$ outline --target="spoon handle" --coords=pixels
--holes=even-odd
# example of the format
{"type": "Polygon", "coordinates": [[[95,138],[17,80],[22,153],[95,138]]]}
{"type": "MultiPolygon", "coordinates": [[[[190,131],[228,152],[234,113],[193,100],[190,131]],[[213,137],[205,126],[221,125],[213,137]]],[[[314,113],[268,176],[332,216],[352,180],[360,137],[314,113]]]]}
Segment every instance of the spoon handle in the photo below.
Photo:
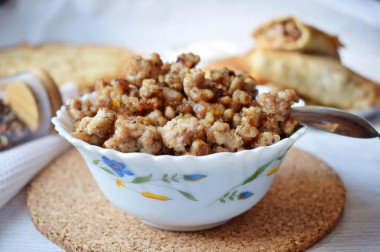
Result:
{"type": "Polygon", "coordinates": [[[336,134],[353,137],[360,138],[369,138],[380,137],[380,135],[373,127],[369,122],[364,119],[360,117],[344,111],[338,109],[325,107],[315,106],[304,106],[302,107],[294,107],[292,117],[298,120],[300,123],[310,127],[329,132],[336,134]]]}

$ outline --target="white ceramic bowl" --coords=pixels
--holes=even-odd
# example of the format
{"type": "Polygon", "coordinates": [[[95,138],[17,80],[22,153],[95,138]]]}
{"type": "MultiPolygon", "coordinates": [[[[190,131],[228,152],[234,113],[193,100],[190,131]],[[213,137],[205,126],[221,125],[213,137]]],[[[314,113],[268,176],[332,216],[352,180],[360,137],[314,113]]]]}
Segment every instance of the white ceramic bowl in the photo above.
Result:
{"type": "MultiPolygon", "coordinates": [[[[219,153],[203,156],[174,156],[164,155],[158,156],[142,153],[122,153],[111,149],[107,149],[92,145],[71,136],[73,122],[63,105],[52,120],[58,133],[74,145],[81,154],[103,194],[114,204],[127,213],[140,219],[149,225],[163,229],[179,231],[190,231],[206,229],[217,226],[246,211],[256,204],[267,192],[285,155],[294,142],[305,133],[306,128],[302,127],[290,137],[282,140],[274,145],[232,153],[219,153]]],[[[86,95],[83,99],[94,98],[94,95],[86,95]]]]}

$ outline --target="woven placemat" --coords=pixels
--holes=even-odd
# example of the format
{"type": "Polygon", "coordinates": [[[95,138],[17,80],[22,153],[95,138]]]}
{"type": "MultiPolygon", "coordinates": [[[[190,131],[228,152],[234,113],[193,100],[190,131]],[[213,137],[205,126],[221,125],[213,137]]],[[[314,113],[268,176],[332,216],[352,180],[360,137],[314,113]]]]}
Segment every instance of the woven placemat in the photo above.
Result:
{"type": "Polygon", "coordinates": [[[137,219],[123,212],[114,206],[102,195],[79,153],[74,149],[69,151],[53,162],[35,178],[29,186],[27,203],[32,221],[38,230],[49,239],[61,247],[69,251],[258,251],[301,251],[311,246],[328,234],[337,222],[343,210],[345,199],[345,189],[338,176],[324,163],[313,156],[300,150],[292,148],[289,152],[268,193],[258,204],[248,211],[219,227],[209,230],[194,232],[173,232],[156,229],[142,223],[137,219]]]}

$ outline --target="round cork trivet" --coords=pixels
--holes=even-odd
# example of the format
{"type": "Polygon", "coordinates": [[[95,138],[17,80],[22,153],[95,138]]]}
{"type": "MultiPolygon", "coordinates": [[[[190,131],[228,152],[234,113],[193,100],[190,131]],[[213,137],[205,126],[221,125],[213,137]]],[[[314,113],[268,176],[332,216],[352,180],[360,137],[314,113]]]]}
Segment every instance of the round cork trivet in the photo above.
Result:
{"type": "Polygon", "coordinates": [[[38,230],[53,242],[68,251],[301,251],[311,246],[328,234],[337,222],[343,210],[345,199],[345,189],[339,177],[324,163],[308,153],[292,148],[286,157],[267,195],[256,205],[248,211],[217,228],[195,232],[173,232],[156,229],[123,212],[109,202],[101,193],[79,153],[73,149],[64,154],[53,162],[34,179],[29,186],[27,203],[32,221],[38,230]]]}

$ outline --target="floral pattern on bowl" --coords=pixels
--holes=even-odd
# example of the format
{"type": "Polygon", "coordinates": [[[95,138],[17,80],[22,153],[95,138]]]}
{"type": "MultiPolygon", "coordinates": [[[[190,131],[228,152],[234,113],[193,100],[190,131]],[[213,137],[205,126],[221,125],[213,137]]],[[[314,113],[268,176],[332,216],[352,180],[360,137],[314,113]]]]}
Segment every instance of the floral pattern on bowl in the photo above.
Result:
{"type": "Polygon", "coordinates": [[[224,204],[227,200],[232,201],[236,200],[234,199],[241,200],[245,200],[249,198],[254,195],[254,192],[247,191],[243,191],[239,192],[238,188],[247,184],[251,182],[260,177],[266,176],[270,176],[276,172],[279,168],[279,166],[274,166],[272,169],[270,165],[274,162],[273,161],[277,160],[281,161],[284,157],[285,156],[280,156],[278,157],[273,159],[267,163],[258,168],[252,175],[245,179],[242,183],[237,185],[233,187],[222,196],[217,199],[210,204],[211,205],[217,202],[218,201],[224,204]]]}
{"type": "Polygon", "coordinates": [[[167,184],[174,183],[180,183],[181,181],[188,182],[196,182],[202,180],[208,176],[201,174],[185,174],[179,177],[177,172],[171,175],[167,174],[163,174],[161,178],[156,179],[152,179],[153,175],[152,173],[148,175],[144,176],[138,176],[134,177],[136,174],[126,168],[128,167],[123,163],[115,160],[110,159],[105,156],[102,156],[101,159],[93,160],[93,164],[107,173],[113,176],[112,179],[115,179],[115,183],[117,187],[123,187],[131,190],[142,195],[147,198],[164,201],[173,200],[167,196],[145,191],[140,192],[132,187],[128,186],[127,188],[126,184],[149,184],[155,186],[164,187],[175,191],[179,193],[187,199],[194,201],[198,201],[195,197],[189,193],[175,188],[175,187],[168,186],[160,184],[152,184],[152,182],[163,182],[167,184]],[[134,178],[131,180],[122,180],[125,174],[134,178]],[[102,162],[112,169],[112,170],[100,165],[102,162]]]}
{"type": "MultiPolygon", "coordinates": [[[[163,185],[162,181],[166,184],[186,182],[197,182],[207,177],[207,175],[201,174],[185,174],[179,176],[177,172],[171,175],[167,174],[163,174],[161,178],[152,179],[153,175],[152,173],[145,176],[136,176],[134,172],[130,171],[124,163],[110,159],[102,155],[101,159],[93,160],[93,164],[107,173],[113,176],[112,179],[115,179],[115,183],[117,187],[122,187],[133,191],[147,198],[164,201],[173,200],[166,195],[162,195],[151,192],[139,191],[130,186],[127,187],[126,184],[141,184],[146,183],[155,186],[168,188],[179,193],[189,200],[197,201],[196,197],[189,193],[175,188],[175,186],[171,186],[163,185]],[[134,178],[130,180],[121,179],[126,175],[134,178]],[[101,165],[101,161],[107,166],[112,169],[111,170],[101,165]],[[159,184],[152,184],[152,182],[162,182],[159,184]]],[[[238,188],[247,184],[260,177],[273,175],[278,170],[279,166],[270,167],[274,160],[282,160],[284,156],[279,156],[258,168],[251,176],[247,178],[240,184],[233,187],[222,196],[211,203],[210,206],[218,201],[224,204],[227,200],[231,201],[238,200],[245,200],[254,195],[254,192],[248,191],[239,191],[238,188]]]]}

